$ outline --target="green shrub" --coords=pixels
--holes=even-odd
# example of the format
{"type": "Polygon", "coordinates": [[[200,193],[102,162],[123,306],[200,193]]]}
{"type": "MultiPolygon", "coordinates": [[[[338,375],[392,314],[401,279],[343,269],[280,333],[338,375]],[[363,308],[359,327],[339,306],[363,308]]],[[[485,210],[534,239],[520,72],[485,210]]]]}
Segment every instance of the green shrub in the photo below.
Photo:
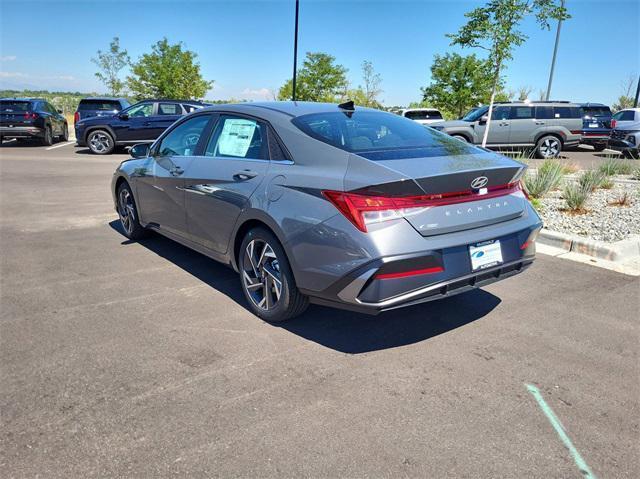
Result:
{"type": "Polygon", "coordinates": [[[603,178],[599,186],[601,188],[607,190],[612,189],[614,185],[614,182],[607,176],[603,178]]]}
{"type": "Polygon", "coordinates": [[[627,174],[631,174],[632,167],[630,163],[616,158],[606,158],[604,162],[599,165],[598,170],[603,174],[607,176],[627,174]]]}
{"type": "Polygon", "coordinates": [[[640,167],[633,170],[632,174],[632,178],[636,180],[640,180],[640,167]]]}
{"type": "Polygon", "coordinates": [[[557,187],[562,179],[564,173],[562,164],[556,160],[551,160],[549,159],[544,161],[538,169],[536,175],[529,171],[524,178],[524,185],[529,195],[534,198],[540,198],[547,194],[549,191],[557,187]]]}
{"type": "Polygon", "coordinates": [[[574,212],[580,212],[584,211],[584,205],[586,201],[590,195],[590,190],[584,188],[578,183],[568,183],[564,188],[563,193],[563,197],[567,203],[568,209],[574,212]]]}
{"type": "Polygon", "coordinates": [[[601,186],[604,181],[607,177],[601,171],[591,170],[586,170],[581,176],[578,181],[579,186],[588,192],[592,192],[596,189],[601,186]]]}

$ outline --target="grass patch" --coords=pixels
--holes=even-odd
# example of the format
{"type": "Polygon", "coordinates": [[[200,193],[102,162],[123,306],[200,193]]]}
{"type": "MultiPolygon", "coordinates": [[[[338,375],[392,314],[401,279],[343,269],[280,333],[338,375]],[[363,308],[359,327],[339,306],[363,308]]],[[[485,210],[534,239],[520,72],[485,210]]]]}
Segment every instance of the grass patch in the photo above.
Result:
{"type": "Polygon", "coordinates": [[[632,178],[640,181],[640,167],[634,169],[632,173],[632,178]]]}
{"type": "Polygon", "coordinates": [[[615,206],[622,207],[629,206],[633,203],[631,197],[627,191],[624,191],[624,192],[617,196],[617,198],[610,202],[609,203],[610,206],[615,206]]]}
{"type": "Polygon", "coordinates": [[[571,174],[575,173],[580,170],[579,169],[578,165],[574,163],[570,162],[571,163],[564,163],[563,166],[563,173],[566,174],[571,174]]]}
{"type": "Polygon", "coordinates": [[[607,176],[599,170],[587,170],[582,174],[578,180],[578,185],[586,191],[590,192],[594,191],[602,185],[607,176]]]}
{"type": "Polygon", "coordinates": [[[563,194],[563,198],[565,199],[569,212],[576,214],[582,214],[587,212],[584,206],[591,193],[592,192],[578,183],[569,183],[564,187],[563,194]]]}
{"type": "Polygon", "coordinates": [[[607,176],[620,175],[626,175],[632,173],[632,166],[629,162],[615,158],[607,158],[598,166],[598,171],[607,176]]]}
{"type": "Polygon", "coordinates": [[[524,184],[528,194],[533,198],[540,198],[547,194],[549,191],[557,187],[560,183],[564,174],[563,166],[559,161],[549,159],[544,161],[538,169],[536,174],[529,172],[524,176],[524,184]]]}

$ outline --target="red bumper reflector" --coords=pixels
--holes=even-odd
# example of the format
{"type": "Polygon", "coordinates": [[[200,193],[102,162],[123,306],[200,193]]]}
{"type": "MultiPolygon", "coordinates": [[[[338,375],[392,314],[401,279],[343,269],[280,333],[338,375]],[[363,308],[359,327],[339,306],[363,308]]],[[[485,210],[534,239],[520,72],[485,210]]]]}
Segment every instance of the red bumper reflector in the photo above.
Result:
{"type": "Polygon", "coordinates": [[[435,267],[422,269],[405,271],[401,272],[376,274],[375,279],[392,279],[412,276],[419,275],[439,273],[444,271],[444,268],[437,266],[439,267],[435,267]]]}

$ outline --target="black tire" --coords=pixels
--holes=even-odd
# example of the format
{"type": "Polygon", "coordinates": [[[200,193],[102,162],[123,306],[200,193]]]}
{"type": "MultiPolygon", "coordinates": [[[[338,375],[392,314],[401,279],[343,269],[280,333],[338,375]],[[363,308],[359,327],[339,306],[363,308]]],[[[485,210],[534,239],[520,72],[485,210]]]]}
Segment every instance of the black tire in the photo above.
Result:
{"type": "Polygon", "coordinates": [[[87,137],[87,145],[89,149],[93,154],[104,155],[112,153],[115,147],[115,143],[113,138],[109,132],[105,130],[92,130],[87,137]]]}
{"type": "Polygon", "coordinates": [[[41,141],[43,146],[51,146],[53,143],[53,138],[52,131],[50,126],[46,126],[45,129],[44,136],[43,136],[41,141]]]}
{"type": "Polygon", "coordinates": [[[537,158],[543,159],[556,158],[560,155],[563,146],[561,140],[557,137],[553,135],[545,135],[539,139],[536,145],[535,153],[537,158]]]}
{"type": "Polygon", "coordinates": [[[470,142],[469,141],[466,137],[462,135],[455,134],[450,136],[466,143],[470,142]]]}
{"type": "Polygon", "coordinates": [[[136,241],[145,237],[148,232],[140,223],[134,196],[128,183],[122,181],[117,190],[117,210],[122,228],[126,237],[132,240],[136,241]]]}
{"type": "Polygon", "coordinates": [[[602,152],[606,147],[606,145],[604,144],[594,144],[596,145],[592,145],[595,151],[598,152],[602,152]]]}
{"type": "Polygon", "coordinates": [[[63,126],[63,130],[62,134],[58,137],[59,141],[66,142],[67,142],[69,138],[68,125],[65,123],[63,126]]]}
{"type": "Polygon", "coordinates": [[[303,313],[308,307],[308,298],[299,292],[285,252],[280,243],[273,233],[264,228],[256,228],[249,231],[243,240],[238,255],[238,265],[241,287],[251,311],[263,320],[273,323],[282,322],[293,318],[303,313]],[[249,258],[250,251],[253,256],[253,263],[249,258]],[[278,282],[280,286],[278,295],[278,282]]]}
{"type": "Polygon", "coordinates": [[[640,159],[640,152],[639,148],[634,150],[627,150],[623,152],[623,157],[627,158],[628,159],[632,159],[636,160],[640,159]]]}

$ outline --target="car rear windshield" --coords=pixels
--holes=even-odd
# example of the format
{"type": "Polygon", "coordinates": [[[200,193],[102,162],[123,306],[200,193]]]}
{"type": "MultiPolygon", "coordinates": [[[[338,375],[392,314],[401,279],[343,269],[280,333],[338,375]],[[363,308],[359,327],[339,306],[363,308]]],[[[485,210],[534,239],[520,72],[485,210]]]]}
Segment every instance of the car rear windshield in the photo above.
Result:
{"type": "Polygon", "coordinates": [[[388,113],[367,111],[356,111],[352,112],[334,112],[304,115],[292,120],[294,124],[306,134],[318,140],[343,150],[354,153],[372,160],[381,160],[415,158],[431,156],[443,156],[455,154],[471,154],[481,152],[477,148],[405,118],[388,113]]]}
{"type": "Polygon", "coordinates": [[[5,112],[24,112],[32,110],[31,102],[27,101],[8,101],[4,100],[0,102],[0,111],[5,112]]]}
{"type": "MultiPolygon", "coordinates": [[[[78,111],[120,111],[123,107],[119,101],[111,100],[81,100],[78,107],[78,111]]],[[[124,105],[125,108],[128,105],[124,105]]]]}
{"type": "Polygon", "coordinates": [[[403,115],[407,118],[414,120],[442,120],[442,115],[437,111],[425,111],[420,110],[416,111],[408,111],[403,115]]]}
{"type": "Polygon", "coordinates": [[[603,106],[586,106],[582,107],[583,113],[585,117],[611,117],[611,112],[609,107],[603,106]]]}

